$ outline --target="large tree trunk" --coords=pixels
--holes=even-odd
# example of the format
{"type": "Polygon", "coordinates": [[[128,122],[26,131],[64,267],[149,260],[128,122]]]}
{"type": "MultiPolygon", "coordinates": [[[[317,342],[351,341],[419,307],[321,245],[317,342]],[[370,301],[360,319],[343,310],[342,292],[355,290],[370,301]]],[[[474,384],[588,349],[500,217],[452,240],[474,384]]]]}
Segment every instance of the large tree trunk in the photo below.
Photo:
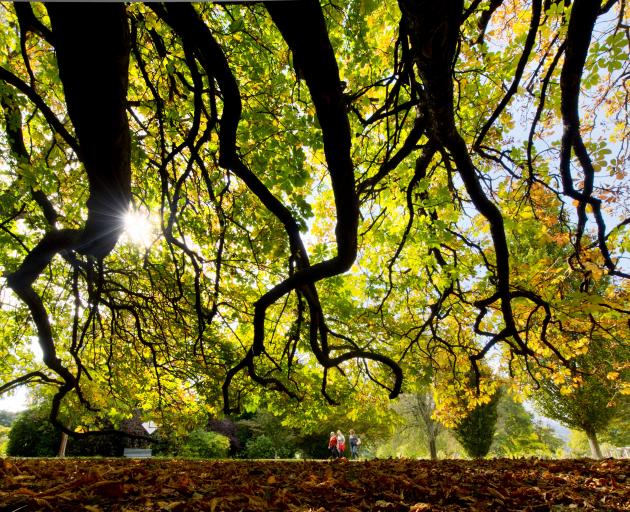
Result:
{"type": "Polygon", "coordinates": [[[596,459],[602,459],[603,457],[595,431],[585,431],[588,439],[591,451],[592,457],[596,459]]]}

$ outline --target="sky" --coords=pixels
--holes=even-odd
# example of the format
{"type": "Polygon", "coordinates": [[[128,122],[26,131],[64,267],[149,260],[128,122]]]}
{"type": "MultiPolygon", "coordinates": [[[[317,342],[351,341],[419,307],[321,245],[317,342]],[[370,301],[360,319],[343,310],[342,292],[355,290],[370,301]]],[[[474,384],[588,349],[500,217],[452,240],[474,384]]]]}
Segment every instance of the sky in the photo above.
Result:
{"type": "Polygon", "coordinates": [[[11,412],[17,412],[26,409],[27,405],[28,393],[26,388],[20,386],[15,392],[12,396],[3,395],[0,399],[0,410],[10,411],[11,412]]]}

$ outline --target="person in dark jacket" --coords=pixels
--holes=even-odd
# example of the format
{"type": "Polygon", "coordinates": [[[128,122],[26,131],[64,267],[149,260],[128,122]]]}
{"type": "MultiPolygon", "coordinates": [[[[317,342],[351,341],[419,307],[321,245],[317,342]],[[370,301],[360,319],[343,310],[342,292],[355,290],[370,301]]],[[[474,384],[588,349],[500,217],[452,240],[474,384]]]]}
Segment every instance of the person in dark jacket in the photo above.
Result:
{"type": "Polygon", "coordinates": [[[360,446],[361,442],[360,438],[356,435],[354,430],[351,429],[349,432],[349,441],[351,453],[351,458],[354,459],[358,458],[358,447],[360,446]]]}

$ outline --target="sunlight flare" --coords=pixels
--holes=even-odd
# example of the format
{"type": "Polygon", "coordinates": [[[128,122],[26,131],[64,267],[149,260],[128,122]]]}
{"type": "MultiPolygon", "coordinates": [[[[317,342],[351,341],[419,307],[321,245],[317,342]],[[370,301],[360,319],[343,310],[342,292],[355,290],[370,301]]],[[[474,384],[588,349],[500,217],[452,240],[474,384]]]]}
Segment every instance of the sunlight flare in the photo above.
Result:
{"type": "Polygon", "coordinates": [[[152,243],[153,237],[153,226],[148,212],[133,209],[128,211],[124,218],[125,234],[130,243],[147,247],[152,243]]]}

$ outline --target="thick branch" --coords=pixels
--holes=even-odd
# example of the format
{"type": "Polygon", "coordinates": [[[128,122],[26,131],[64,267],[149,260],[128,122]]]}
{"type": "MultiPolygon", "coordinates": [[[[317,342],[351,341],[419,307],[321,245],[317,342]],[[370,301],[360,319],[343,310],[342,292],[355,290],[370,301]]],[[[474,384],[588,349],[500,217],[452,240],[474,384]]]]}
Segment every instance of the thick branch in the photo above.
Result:
{"type": "Polygon", "coordinates": [[[412,49],[417,67],[424,84],[432,133],[439,143],[450,152],[467,191],[475,207],[488,221],[496,255],[497,290],[501,299],[504,320],[510,333],[516,334],[510,302],[509,287],[510,280],[509,269],[509,255],[502,214],[497,206],[488,198],[483,190],[467,147],[456,126],[454,112],[454,104],[452,75],[463,6],[463,2],[445,2],[436,7],[431,1],[413,2],[409,0],[399,0],[402,13],[408,25],[412,49]],[[431,7],[433,7],[432,16],[425,16],[431,7]]]}
{"type": "Polygon", "coordinates": [[[68,112],[81,146],[80,156],[88,175],[90,196],[87,202],[88,216],[78,251],[99,258],[105,257],[113,248],[123,228],[122,218],[128,207],[131,195],[130,139],[126,111],[126,99],[130,43],[128,25],[124,4],[68,4],[48,3],[47,8],[50,17],[59,71],[64,90],[68,112]]]}
{"type": "Polygon", "coordinates": [[[561,110],[564,127],[561,150],[560,171],[564,193],[578,202],[577,210],[578,222],[576,237],[576,245],[578,254],[587,220],[586,209],[587,204],[592,207],[598,231],[598,244],[606,266],[611,274],[629,278],[629,274],[617,270],[606,244],[606,227],[601,210],[601,200],[593,196],[595,172],[590,156],[586,148],[580,132],[579,100],[581,80],[596,20],[600,13],[601,0],[576,0],[572,8],[566,40],[565,58],[560,77],[561,99],[561,110]],[[584,174],[583,186],[581,192],[575,188],[571,171],[571,151],[574,150],[584,174]]]}

